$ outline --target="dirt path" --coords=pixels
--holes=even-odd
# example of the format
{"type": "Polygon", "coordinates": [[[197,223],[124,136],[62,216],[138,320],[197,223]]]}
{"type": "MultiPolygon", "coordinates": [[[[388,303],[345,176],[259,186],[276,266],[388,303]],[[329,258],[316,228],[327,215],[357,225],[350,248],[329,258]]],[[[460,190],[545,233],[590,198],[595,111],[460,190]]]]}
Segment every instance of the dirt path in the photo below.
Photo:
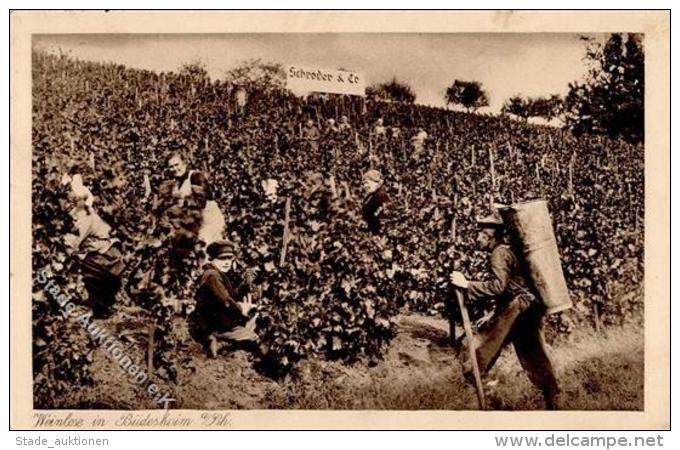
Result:
{"type": "MultiPolygon", "coordinates": [[[[253,370],[250,354],[240,351],[209,360],[195,342],[189,341],[176,355],[181,366],[178,386],[159,384],[177,399],[176,407],[191,409],[262,409],[266,408],[319,409],[436,409],[464,410],[477,408],[474,389],[463,381],[461,370],[453,351],[448,345],[448,326],[443,319],[412,314],[399,317],[397,334],[383,360],[371,368],[362,362],[348,367],[339,363],[315,360],[302,361],[287,378],[276,383],[253,370]]],[[[550,349],[561,381],[564,409],[643,409],[643,345],[641,332],[631,328],[610,330],[605,337],[582,332],[550,349]]],[[[95,385],[77,392],[77,406],[130,409],[153,408],[158,407],[142,389],[121,373],[103,350],[97,350],[94,363],[95,385]]],[[[512,350],[507,348],[485,381],[489,406],[493,409],[543,409],[542,398],[523,373],[512,350]]],[[[128,351],[142,362],[146,325],[132,314],[118,318],[108,325],[129,344],[128,351]]]]}

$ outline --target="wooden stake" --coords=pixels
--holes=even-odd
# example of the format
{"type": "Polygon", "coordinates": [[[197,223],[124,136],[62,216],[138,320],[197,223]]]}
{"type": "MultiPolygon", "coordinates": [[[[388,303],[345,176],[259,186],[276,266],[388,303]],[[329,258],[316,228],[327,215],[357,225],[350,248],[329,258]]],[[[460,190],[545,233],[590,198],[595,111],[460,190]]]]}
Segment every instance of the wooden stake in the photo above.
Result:
{"type": "Polygon", "coordinates": [[[593,303],[593,312],[596,332],[599,334],[601,330],[601,323],[599,313],[597,309],[597,305],[593,303]]]}
{"type": "Polygon", "coordinates": [[[143,197],[145,200],[148,199],[151,194],[151,186],[150,179],[148,173],[144,173],[143,185],[144,187],[144,195],[143,197]]]}
{"type": "Polygon", "coordinates": [[[334,175],[331,175],[330,178],[329,182],[333,198],[337,198],[337,191],[335,179],[334,175]]]}
{"type": "Polygon", "coordinates": [[[149,330],[149,333],[147,345],[147,371],[149,376],[152,375],[154,369],[153,364],[154,341],[155,337],[155,331],[156,327],[155,324],[152,324],[149,330]]]}
{"type": "Polygon", "coordinates": [[[570,160],[568,176],[569,182],[569,187],[570,193],[574,194],[573,193],[573,168],[575,160],[575,152],[570,160]]]}
{"type": "Polygon", "coordinates": [[[480,411],[485,409],[485,398],[478,364],[476,354],[476,349],[474,348],[473,335],[468,312],[464,303],[465,293],[462,289],[456,287],[455,291],[458,304],[461,314],[464,328],[467,340],[470,361],[472,366],[480,411]]]}
{"type": "Polygon", "coordinates": [[[279,267],[284,267],[285,259],[287,251],[289,235],[289,221],[291,202],[291,198],[287,197],[285,208],[284,228],[283,237],[283,245],[280,257],[279,267]]]}
{"type": "Polygon", "coordinates": [[[490,175],[491,179],[492,191],[495,191],[496,184],[495,173],[494,160],[494,156],[493,151],[491,147],[489,147],[490,168],[490,175]]]}

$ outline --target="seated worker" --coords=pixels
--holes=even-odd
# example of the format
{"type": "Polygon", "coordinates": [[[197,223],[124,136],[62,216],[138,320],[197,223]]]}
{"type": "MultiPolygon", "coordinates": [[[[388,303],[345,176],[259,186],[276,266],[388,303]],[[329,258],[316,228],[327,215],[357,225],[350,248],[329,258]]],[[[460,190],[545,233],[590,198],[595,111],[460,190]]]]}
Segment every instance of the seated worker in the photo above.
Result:
{"type": "Polygon", "coordinates": [[[189,319],[190,331],[193,337],[205,347],[211,357],[216,356],[222,344],[243,345],[256,343],[258,338],[254,331],[257,315],[250,317],[250,313],[254,306],[248,293],[249,285],[254,279],[254,272],[246,269],[244,282],[234,287],[236,275],[234,271],[237,249],[236,245],[229,241],[217,241],[208,246],[207,251],[210,261],[204,268],[196,293],[197,304],[189,319]]]}

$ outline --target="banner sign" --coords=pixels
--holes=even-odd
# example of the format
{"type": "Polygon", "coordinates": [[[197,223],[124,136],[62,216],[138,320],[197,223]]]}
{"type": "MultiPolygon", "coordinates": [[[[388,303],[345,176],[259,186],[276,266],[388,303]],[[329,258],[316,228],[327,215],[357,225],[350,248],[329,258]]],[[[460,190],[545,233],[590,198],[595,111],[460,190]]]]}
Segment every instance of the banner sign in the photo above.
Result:
{"type": "Polygon", "coordinates": [[[294,92],[318,92],[342,94],[357,95],[361,96],[365,95],[365,81],[363,75],[355,72],[304,67],[291,65],[286,67],[287,88],[294,92]]]}

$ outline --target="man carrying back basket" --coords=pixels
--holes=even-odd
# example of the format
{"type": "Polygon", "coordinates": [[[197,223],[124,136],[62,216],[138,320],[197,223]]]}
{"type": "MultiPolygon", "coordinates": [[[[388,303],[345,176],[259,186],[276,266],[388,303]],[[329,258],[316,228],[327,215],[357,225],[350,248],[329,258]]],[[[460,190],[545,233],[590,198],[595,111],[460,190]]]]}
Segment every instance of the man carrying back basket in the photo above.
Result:
{"type": "MultiPolygon", "coordinates": [[[[477,242],[481,250],[490,252],[491,278],[487,281],[468,281],[463,274],[457,271],[452,272],[450,279],[454,286],[466,290],[471,301],[494,298],[500,306],[500,312],[490,328],[477,335],[474,344],[475,352],[480,373],[485,374],[491,369],[505,346],[512,342],[520,363],[533,383],[542,391],[548,409],[556,409],[559,389],[554,369],[546,350],[542,330],[542,321],[547,309],[534,285],[529,269],[523,256],[518,257],[516,250],[504,243],[503,236],[506,231],[502,218],[497,215],[491,215],[477,220],[480,230],[477,237],[477,242]]],[[[471,362],[464,363],[464,371],[466,378],[470,379],[472,370],[471,362]]]]}

